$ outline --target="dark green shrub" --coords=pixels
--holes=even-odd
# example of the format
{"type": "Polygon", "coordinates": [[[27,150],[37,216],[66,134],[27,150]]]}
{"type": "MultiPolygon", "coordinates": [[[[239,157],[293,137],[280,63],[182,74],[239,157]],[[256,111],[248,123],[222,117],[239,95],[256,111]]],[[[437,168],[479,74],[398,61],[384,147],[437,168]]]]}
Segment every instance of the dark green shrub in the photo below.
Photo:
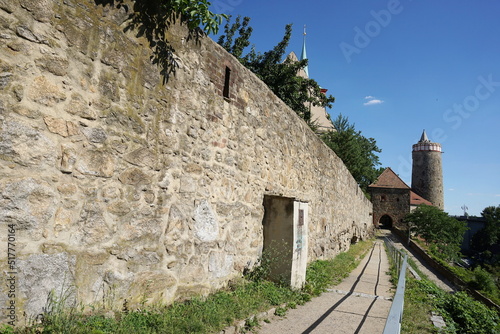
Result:
{"type": "Polygon", "coordinates": [[[487,271],[479,266],[474,269],[473,274],[474,274],[474,278],[473,282],[471,282],[472,287],[475,289],[484,291],[488,293],[493,293],[496,289],[495,281],[494,280],[491,274],[487,271]]]}
{"type": "Polygon", "coordinates": [[[464,334],[490,334],[498,333],[500,329],[498,315],[483,304],[474,300],[464,292],[458,292],[448,296],[442,301],[441,306],[444,310],[453,320],[456,323],[457,333],[464,334]]]}

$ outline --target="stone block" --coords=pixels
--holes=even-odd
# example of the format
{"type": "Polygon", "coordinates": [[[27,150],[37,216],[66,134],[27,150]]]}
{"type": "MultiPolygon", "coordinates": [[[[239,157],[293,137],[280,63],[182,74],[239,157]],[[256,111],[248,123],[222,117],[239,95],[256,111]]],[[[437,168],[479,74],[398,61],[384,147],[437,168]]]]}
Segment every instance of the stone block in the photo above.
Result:
{"type": "Polygon", "coordinates": [[[60,170],[64,173],[72,173],[73,171],[74,166],[77,160],[77,156],[76,151],[72,148],[63,146],[62,149],[62,154],[60,170]]]}
{"type": "Polygon", "coordinates": [[[65,109],[69,113],[84,118],[84,119],[95,120],[97,116],[96,112],[90,107],[88,102],[84,98],[83,96],[77,93],[73,93],[69,102],[65,109]]]}
{"type": "Polygon", "coordinates": [[[107,207],[108,211],[113,214],[117,216],[123,216],[127,214],[131,211],[131,207],[129,203],[123,201],[119,201],[111,204],[107,207]]]}
{"type": "Polygon", "coordinates": [[[38,34],[34,32],[28,27],[24,25],[21,25],[16,28],[16,32],[18,36],[27,40],[31,42],[42,44],[48,44],[48,42],[45,36],[38,34]]]}
{"type": "Polygon", "coordinates": [[[179,192],[182,193],[192,193],[196,192],[197,186],[197,181],[191,177],[187,176],[183,176],[180,180],[180,187],[179,192]]]}
{"type": "Polygon", "coordinates": [[[66,230],[71,227],[75,220],[74,212],[61,207],[59,207],[56,212],[55,214],[54,221],[54,228],[55,232],[59,232],[65,230],[66,230]]]}
{"type": "Polygon", "coordinates": [[[54,118],[49,116],[45,116],[44,119],[45,124],[46,124],[49,131],[64,137],[68,137],[68,130],[67,125],[65,120],[58,118],[54,118]]]}
{"type": "Polygon", "coordinates": [[[233,271],[233,267],[234,257],[223,252],[211,252],[209,256],[208,269],[211,275],[216,278],[220,278],[229,276],[233,271]]]}
{"type": "Polygon", "coordinates": [[[81,130],[89,142],[96,143],[104,143],[107,139],[107,135],[105,130],[101,128],[93,128],[85,127],[81,130]]]}
{"type": "Polygon", "coordinates": [[[122,173],[120,174],[119,179],[123,184],[132,185],[150,184],[151,183],[151,179],[149,175],[142,170],[138,168],[134,167],[130,168],[129,168],[122,173]]]}
{"type": "Polygon", "coordinates": [[[76,185],[72,183],[62,183],[57,186],[57,189],[61,195],[68,196],[70,196],[75,195],[78,189],[76,185]]]}
{"type": "Polygon", "coordinates": [[[112,177],[115,169],[115,161],[112,155],[108,151],[95,149],[97,150],[88,150],[84,151],[78,156],[78,160],[75,164],[75,169],[82,174],[87,175],[108,178],[112,177]]]}
{"type": "Polygon", "coordinates": [[[152,168],[155,166],[157,158],[156,154],[154,151],[144,147],[140,147],[129,153],[124,156],[124,159],[128,162],[137,166],[143,167],[146,166],[152,168]]]}
{"type": "Polygon", "coordinates": [[[104,242],[108,240],[112,237],[111,230],[104,217],[104,213],[99,202],[85,202],[80,213],[80,218],[78,222],[78,228],[76,232],[79,236],[80,242],[84,245],[92,245],[104,242]]]}
{"type": "Polygon", "coordinates": [[[117,81],[116,75],[111,72],[102,72],[100,78],[98,88],[100,93],[105,97],[114,102],[120,101],[119,91],[117,81]]]}
{"type": "Polygon", "coordinates": [[[13,75],[13,73],[9,72],[4,72],[0,73],[0,90],[5,88],[10,82],[13,75]]]}
{"type": "Polygon", "coordinates": [[[202,200],[196,207],[194,213],[194,228],[195,234],[201,241],[206,242],[210,242],[216,240],[219,236],[219,223],[210,205],[206,200],[202,200]]]}
{"type": "Polygon", "coordinates": [[[69,63],[68,59],[55,56],[46,55],[42,57],[35,60],[35,64],[41,69],[49,72],[57,76],[63,76],[67,74],[69,63]]]}
{"type": "Polygon", "coordinates": [[[34,19],[41,22],[49,22],[51,18],[52,18],[54,14],[53,9],[53,2],[50,0],[20,0],[20,5],[27,10],[32,14],[34,19]]]}
{"type": "Polygon", "coordinates": [[[49,223],[56,210],[57,197],[55,191],[47,182],[33,178],[21,178],[19,179],[3,179],[0,183],[0,190],[2,195],[0,198],[0,221],[6,224],[15,224],[17,230],[26,230],[31,231],[44,229],[49,223]]]}
{"type": "Polygon", "coordinates": [[[55,84],[51,82],[44,76],[40,76],[33,79],[30,89],[29,93],[29,97],[34,101],[42,105],[46,106],[51,107],[67,99],[64,92],[55,84]]]}
{"type": "Polygon", "coordinates": [[[2,131],[0,131],[0,159],[12,161],[24,166],[39,166],[43,164],[53,165],[57,158],[57,149],[54,143],[40,131],[30,125],[16,121],[7,121],[2,124],[2,131]]]}
{"type": "Polygon", "coordinates": [[[73,284],[74,280],[74,270],[76,259],[75,255],[70,255],[66,253],[61,253],[57,254],[33,254],[24,259],[18,260],[19,291],[27,299],[23,309],[29,317],[35,317],[44,312],[43,308],[47,305],[47,301],[50,296],[55,299],[67,304],[69,306],[75,301],[76,295],[76,291],[73,284]]]}

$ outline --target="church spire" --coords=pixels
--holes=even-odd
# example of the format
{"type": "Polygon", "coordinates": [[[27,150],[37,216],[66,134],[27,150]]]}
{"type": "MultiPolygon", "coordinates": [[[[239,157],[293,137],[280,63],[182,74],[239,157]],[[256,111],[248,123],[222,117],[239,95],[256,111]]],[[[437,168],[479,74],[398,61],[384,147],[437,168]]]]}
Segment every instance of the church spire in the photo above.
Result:
{"type": "MultiPolygon", "coordinates": [[[[300,60],[302,60],[307,59],[306,48],[306,25],[304,25],[303,40],[303,44],[301,56],[300,60]]],[[[304,69],[305,72],[308,78],[309,78],[308,67],[307,65],[304,69]]]]}

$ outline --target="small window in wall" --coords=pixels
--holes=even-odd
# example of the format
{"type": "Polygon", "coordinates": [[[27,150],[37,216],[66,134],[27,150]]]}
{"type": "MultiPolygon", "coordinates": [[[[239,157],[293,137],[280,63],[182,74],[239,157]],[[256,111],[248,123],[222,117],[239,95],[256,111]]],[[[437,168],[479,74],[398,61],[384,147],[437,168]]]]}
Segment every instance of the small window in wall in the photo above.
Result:
{"type": "Polygon", "coordinates": [[[381,199],[379,199],[383,202],[387,201],[386,195],[381,195],[381,199]]]}
{"type": "Polygon", "coordinates": [[[225,71],[225,77],[223,93],[223,97],[226,98],[230,98],[230,80],[231,70],[230,68],[226,66],[225,71]]]}

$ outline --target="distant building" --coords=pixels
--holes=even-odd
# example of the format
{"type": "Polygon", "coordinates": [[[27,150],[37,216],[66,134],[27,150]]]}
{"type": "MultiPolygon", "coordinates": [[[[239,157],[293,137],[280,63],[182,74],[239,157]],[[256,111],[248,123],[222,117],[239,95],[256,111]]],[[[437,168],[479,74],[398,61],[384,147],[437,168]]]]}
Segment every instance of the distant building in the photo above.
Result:
{"type": "Polygon", "coordinates": [[[419,142],[413,145],[412,150],[412,157],[413,161],[412,172],[412,181],[411,186],[413,191],[422,197],[433,203],[433,205],[443,210],[444,206],[443,180],[442,167],[442,162],[441,158],[442,152],[441,145],[430,141],[427,136],[425,130],[424,131],[419,142]]]}
{"type": "Polygon", "coordinates": [[[412,185],[411,189],[391,168],[386,168],[374,183],[369,186],[373,208],[373,222],[376,227],[391,228],[394,226],[401,225],[405,216],[412,211],[419,205],[423,204],[428,205],[433,205],[443,209],[444,205],[443,194],[443,182],[441,162],[441,145],[437,143],[432,143],[428,138],[424,130],[420,140],[417,144],[413,145],[413,156],[412,185]],[[436,203],[432,202],[433,199],[436,203]]]}
{"type": "Polygon", "coordinates": [[[461,250],[466,252],[470,250],[472,243],[473,236],[482,229],[486,226],[486,218],[482,217],[459,216],[454,216],[454,218],[460,221],[466,222],[468,229],[465,233],[463,241],[461,246],[461,250]]]}
{"type": "Polygon", "coordinates": [[[391,228],[396,224],[402,222],[403,218],[410,212],[411,189],[393,172],[391,168],[386,168],[374,183],[369,186],[373,208],[373,219],[375,226],[383,228],[391,228]]]}
{"type": "MultiPolygon", "coordinates": [[[[308,107],[309,107],[311,114],[311,119],[318,127],[318,132],[335,131],[335,128],[327,112],[325,107],[315,106],[310,103],[308,107]]],[[[307,59],[306,44],[306,40],[305,38],[306,34],[304,30],[304,36],[302,50],[300,60],[307,59]]],[[[307,66],[299,71],[298,76],[305,78],[309,78],[309,73],[308,66],[307,66]]],[[[299,60],[295,53],[292,51],[287,57],[293,61],[297,61],[299,60]]],[[[327,89],[322,88],[321,90],[323,94],[326,94],[327,89]]]]}

